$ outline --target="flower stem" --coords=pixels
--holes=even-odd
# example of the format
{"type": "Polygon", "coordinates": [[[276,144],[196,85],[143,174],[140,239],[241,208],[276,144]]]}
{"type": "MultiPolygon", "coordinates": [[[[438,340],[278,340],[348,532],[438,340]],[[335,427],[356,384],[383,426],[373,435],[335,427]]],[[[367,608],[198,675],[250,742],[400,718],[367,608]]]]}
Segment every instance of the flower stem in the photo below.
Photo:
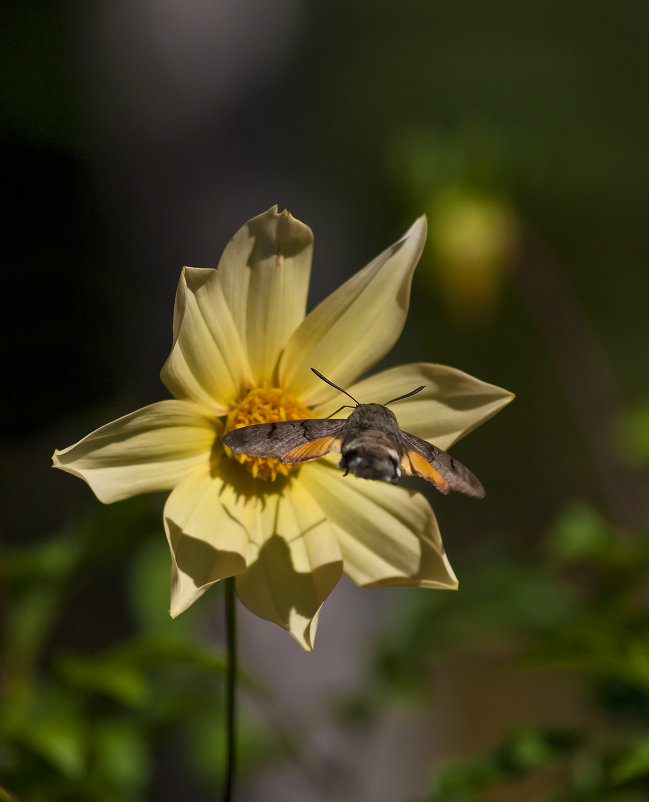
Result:
{"type": "Polygon", "coordinates": [[[223,797],[223,802],[231,802],[233,798],[233,789],[236,766],[236,693],[237,671],[237,649],[235,577],[230,577],[225,580],[225,603],[227,655],[226,696],[226,767],[223,797]]]}

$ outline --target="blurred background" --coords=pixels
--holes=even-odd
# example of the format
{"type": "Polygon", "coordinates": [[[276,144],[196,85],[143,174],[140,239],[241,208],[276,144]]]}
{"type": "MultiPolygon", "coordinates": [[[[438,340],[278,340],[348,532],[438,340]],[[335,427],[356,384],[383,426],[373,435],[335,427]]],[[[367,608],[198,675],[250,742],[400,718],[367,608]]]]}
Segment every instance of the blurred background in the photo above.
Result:
{"type": "Polygon", "coordinates": [[[428,214],[430,238],[415,277],[410,316],[401,341],[380,367],[417,360],[447,363],[517,393],[516,402],[453,449],[487,486],[485,501],[430,495],[460,586],[459,593],[398,589],[362,591],[343,579],[323,608],[315,651],[306,655],[285,632],[241,610],[242,689],[240,800],[459,802],[474,800],[646,800],[649,796],[649,598],[647,594],[649,422],[647,216],[649,186],[647,76],[648,5],[640,3],[478,2],[360,0],[355,3],[285,0],[96,0],[92,2],[4,0],[0,60],[4,288],[0,552],[0,798],[36,802],[218,799],[223,753],[222,590],[217,587],[174,623],[167,617],[169,558],[157,495],[102,507],[83,483],[50,469],[50,455],[111,419],[168,395],[157,377],[170,348],[173,301],[181,265],[215,266],[227,241],[244,222],[278,202],[315,231],[312,306],[401,235],[417,215],[428,214]]]}

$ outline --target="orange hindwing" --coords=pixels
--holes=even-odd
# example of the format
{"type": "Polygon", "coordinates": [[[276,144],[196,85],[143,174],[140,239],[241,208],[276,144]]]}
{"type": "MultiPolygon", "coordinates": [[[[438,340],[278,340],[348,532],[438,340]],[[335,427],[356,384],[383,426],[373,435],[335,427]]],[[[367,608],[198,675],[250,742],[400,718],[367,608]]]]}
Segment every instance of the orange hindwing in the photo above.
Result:
{"type": "Polygon", "coordinates": [[[431,482],[441,492],[445,494],[449,492],[449,487],[448,483],[434,467],[422,456],[416,451],[411,449],[406,452],[401,462],[401,466],[404,472],[419,476],[431,482]]]}
{"type": "Polygon", "coordinates": [[[340,439],[332,436],[327,436],[304,443],[294,448],[282,455],[281,460],[284,463],[300,463],[318,458],[333,450],[339,450],[340,446],[340,439]]]}

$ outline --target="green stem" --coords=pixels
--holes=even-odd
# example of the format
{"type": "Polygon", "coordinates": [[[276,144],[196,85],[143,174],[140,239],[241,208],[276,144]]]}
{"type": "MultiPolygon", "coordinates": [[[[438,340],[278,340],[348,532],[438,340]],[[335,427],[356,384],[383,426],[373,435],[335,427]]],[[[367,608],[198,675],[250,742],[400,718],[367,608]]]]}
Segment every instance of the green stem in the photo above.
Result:
{"type": "Polygon", "coordinates": [[[225,580],[225,606],[227,650],[226,703],[226,769],[223,798],[224,802],[231,802],[233,798],[233,789],[236,766],[236,693],[237,671],[237,647],[235,579],[231,577],[225,580]]]}

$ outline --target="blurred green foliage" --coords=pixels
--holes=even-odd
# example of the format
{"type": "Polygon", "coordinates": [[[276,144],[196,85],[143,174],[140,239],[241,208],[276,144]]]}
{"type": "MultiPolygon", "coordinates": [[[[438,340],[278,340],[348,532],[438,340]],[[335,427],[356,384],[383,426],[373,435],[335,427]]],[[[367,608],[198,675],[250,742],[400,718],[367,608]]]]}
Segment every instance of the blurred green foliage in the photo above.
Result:
{"type": "Polygon", "coordinates": [[[386,697],[417,704],[429,695],[435,668],[455,654],[499,651],[504,645],[515,650],[507,661],[519,671],[557,669],[576,680],[588,699],[594,718],[564,729],[537,724],[516,729],[485,752],[436,768],[426,802],[464,802],[521,798],[503,795],[509,786],[531,777],[538,783],[538,791],[526,790],[524,799],[558,802],[640,802],[649,798],[649,595],[646,584],[649,573],[649,532],[630,534],[614,528],[589,505],[581,501],[568,507],[534,551],[489,546],[465,556],[458,569],[464,581],[461,596],[411,594],[410,607],[389,637],[383,637],[377,647],[373,685],[346,703],[342,712],[358,727],[371,727],[375,710],[386,697]]]}
{"type": "MultiPolygon", "coordinates": [[[[148,499],[139,499],[97,509],[92,517],[32,546],[4,549],[0,572],[1,587],[7,603],[0,652],[3,670],[0,703],[0,776],[8,789],[29,802],[68,802],[72,800],[140,800],[151,785],[152,767],[162,751],[179,764],[186,764],[206,787],[216,788],[221,780],[224,657],[218,648],[204,646],[200,613],[194,609],[174,623],[167,615],[169,556],[160,536],[159,509],[148,499]],[[109,646],[82,651],[50,646],[66,625],[66,613],[78,587],[112,559],[123,563],[128,575],[130,635],[109,646]]],[[[266,742],[244,721],[240,732],[241,760],[244,769],[252,754],[263,754],[266,742]]],[[[102,599],[107,607],[120,605],[116,595],[102,599]]],[[[245,689],[254,687],[244,671],[239,679],[245,689]]]]}

